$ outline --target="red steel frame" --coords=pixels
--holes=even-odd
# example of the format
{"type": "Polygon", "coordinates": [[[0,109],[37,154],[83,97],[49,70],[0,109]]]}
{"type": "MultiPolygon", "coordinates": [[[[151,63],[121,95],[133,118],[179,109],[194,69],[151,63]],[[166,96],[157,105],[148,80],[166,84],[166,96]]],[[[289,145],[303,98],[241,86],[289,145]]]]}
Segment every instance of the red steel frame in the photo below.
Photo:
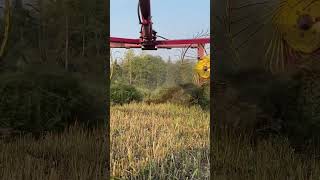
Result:
{"type": "Polygon", "coordinates": [[[201,59],[205,54],[205,48],[204,50],[205,45],[210,43],[210,38],[183,39],[179,40],[157,40],[157,32],[152,29],[151,10],[150,4],[150,0],[139,0],[139,4],[140,12],[138,12],[141,17],[140,22],[141,26],[140,37],[139,39],[130,39],[126,38],[110,37],[110,48],[140,48],[144,50],[156,50],[159,48],[169,49],[174,48],[184,48],[188,47],[193,48],[198,48],[198,59],[201,59]]]}

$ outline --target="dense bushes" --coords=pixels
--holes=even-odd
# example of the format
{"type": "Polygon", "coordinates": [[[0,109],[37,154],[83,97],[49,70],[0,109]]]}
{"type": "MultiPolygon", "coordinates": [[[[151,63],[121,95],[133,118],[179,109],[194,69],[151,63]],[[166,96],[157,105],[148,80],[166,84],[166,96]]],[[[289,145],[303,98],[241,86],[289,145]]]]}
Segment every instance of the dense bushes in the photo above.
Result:
{"type": "Polygon", "coordinates": [[[193,84],[183,84],[176,86],[164,88],[161,88],[155,91],[147,102],[154,103],[162,103],[167,102],[185,105],[199,105],[203,108],[208,110],[210,102],[209,92],[209,88],[210,87],[206,86],[199,87],[193,84]]]}
{"type": "Polygon", "coordinates": [[[0,74],[0,128],[12,128],[24,131],[39,132],[49,130],[61,130],[67,125],[76,121],[88,125],[94,125],[97,123],[100,105],[96,103],[95,99],[88,93],[87,88],[83,87],[78,79],[74,78],[71,74],[59,70],[57,71],[35,66],[33,69],[27,69],[22,72],[11,72],[0,74]]]}
{"type": "Polygon", "coordinates": [[[207,85],[200,87],[193,84],[188,83],[170,87],[162,87],[155,90],[154,91],[142,88],[137,88],[131,85],[119,83],[115,83],[111,85],[111,104],[123,104],[133,102],[133,101],[138,102],[143,100],[148,103],[164,103],[168,102],[178,104],[190,106],[193,105],[200,105],[204,109],[208,109],[210,102],[210,94],[209,85],[207,85]]]}
{"type": "Polygon", "coordinates": [[[111,89],[111,94],[110,92],[111,99],[111,103],[114,104],[120,104],[129,103],[133,101],[141,101],[143,98],[142,94],[133,86],[125,84],[119,83],[115,84],[112,84],[111,89]]]}

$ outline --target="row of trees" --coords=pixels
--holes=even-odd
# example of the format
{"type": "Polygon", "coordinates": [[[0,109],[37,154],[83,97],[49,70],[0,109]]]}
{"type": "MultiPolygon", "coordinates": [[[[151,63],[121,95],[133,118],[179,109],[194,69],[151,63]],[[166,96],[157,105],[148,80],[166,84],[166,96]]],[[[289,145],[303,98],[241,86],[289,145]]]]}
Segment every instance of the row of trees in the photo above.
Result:
{"type": "MultiPolygon", "coordinates": [[[[23,61],[23,63],[42,62],[53,62],[62,65],[66,70],[70,70],[74,69],[75,64],[80,64],[90,59],[92,64],[96,62],[91,58],[95,57],[101,61],[107,60],[99,57],[106,56],[107,49],[105,29],[106,19],[107,19],[103,0],[52,0],[48,1],[40,0],[15,0],[14,3],[6,4],[5,9],[10,9],[10,31],[6,48],[2,60],[3,64],[15,64],[19,61],[23,61]]],[[[1,28],[0,42],[6,38],[5,28],[1,28]]],[[[0,23],[0,27],[6,27],[5,17],[0,23]]],[[[98,63],[102,70],[101,63],[98,63]]]]}
{"type": "Polygon", "coordinates": [[[38,134],[45,131],[62,129],[76,120],[80,123],[96,125],[105,122],[106,94],[106,79],[106,73],[108,62],[107,35],[108,15],[107,0],[6,0],[2,6],[0,2],[0,24],[0,86],[1,90],[0,107],[0,128],[9,128],[38,134]]]}
{"type": "Polygon", "coordinates": [[[164,60],[159,56],[154,56],[146,54],[141,54],[139,55],[135,54],[133,50],[128,50],[122,60],[118,59],[112,59],[113,62],[111,68],[111,83],[124,83],[137,86],[137,87],[146,88],[152,90],[162,86],[173,86],[179,84],[189,83],[193,82],[194,74],[193,67],[196,60],[189,60],[177,61],[173,62],[170,58],[168,60],[164,60]]]}

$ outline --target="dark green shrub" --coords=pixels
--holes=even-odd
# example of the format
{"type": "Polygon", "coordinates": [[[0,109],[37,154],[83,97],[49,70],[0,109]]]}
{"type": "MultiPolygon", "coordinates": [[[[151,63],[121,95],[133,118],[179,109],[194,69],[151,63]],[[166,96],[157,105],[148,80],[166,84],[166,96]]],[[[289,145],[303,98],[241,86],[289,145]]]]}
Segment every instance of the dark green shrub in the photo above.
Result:
{"type": "Polygon", "coordinates": [[[0,74],[0,127],[8,127],[24,131],[39,132],[53,130],[62,130],[68,125],[76,122],[87,125],[93,125],[97,124],[98,105],[94,107],[95,101],[85,88],[81,84],[79,80],[75,78],[69,73],[61,71],[48,70],[44,70],[45,68],[37,67],[39,68],[31,68],[21,72],[11,72],[0,74]]]}
{"type": "Polygon", "coordinates": [[[187,83],[189,84],[182,84],[178,86],[171,87],[158,89],[153,95],[149,101],[151,102],[158,103],[162,103],[169,102],[178,104],[189,105],[200,105],[202,108],[207,109],[209,108],[210,100],[209,96],[210,94],[208,86],[205,86],[199,87],[193,84],[187,83]]]}
{"type": "Polygon", "coordinates": [[[114,104],[120,104],[129,103],[135,101],[137,102],[142,101],[143,97],[142,95],[134,86],[125,84],[115,84],[111,85],[111,90],[110,94],[111,98],[111,103],[114,104]]]}
{"type": "Polygon", "coordinates": [[[143,100],[146,101],[151,98],[152,93],[153,91],[149,89],[145,88],[137,87],[136,88],[140,93],[143,97],[143,100]]]}

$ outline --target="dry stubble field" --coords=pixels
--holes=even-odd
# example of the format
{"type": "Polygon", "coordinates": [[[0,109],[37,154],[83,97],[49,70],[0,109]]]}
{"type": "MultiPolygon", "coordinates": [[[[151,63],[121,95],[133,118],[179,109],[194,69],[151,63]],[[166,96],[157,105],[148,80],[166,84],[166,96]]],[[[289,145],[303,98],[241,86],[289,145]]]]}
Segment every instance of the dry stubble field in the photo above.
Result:
{"type": "Polygon", "coordinates": [[[129,104],[121,106],[113,106],[111,109],[111,171],[113,179],[135,179],[139,180],[148,179],[180,179],[186,180],[189,179],[199,179],[204,180],[209,178],[209,112],[202,111],[199,107],[186,107],[170,104],[147,105],[142,103],[136,104],[129,104]]]}

